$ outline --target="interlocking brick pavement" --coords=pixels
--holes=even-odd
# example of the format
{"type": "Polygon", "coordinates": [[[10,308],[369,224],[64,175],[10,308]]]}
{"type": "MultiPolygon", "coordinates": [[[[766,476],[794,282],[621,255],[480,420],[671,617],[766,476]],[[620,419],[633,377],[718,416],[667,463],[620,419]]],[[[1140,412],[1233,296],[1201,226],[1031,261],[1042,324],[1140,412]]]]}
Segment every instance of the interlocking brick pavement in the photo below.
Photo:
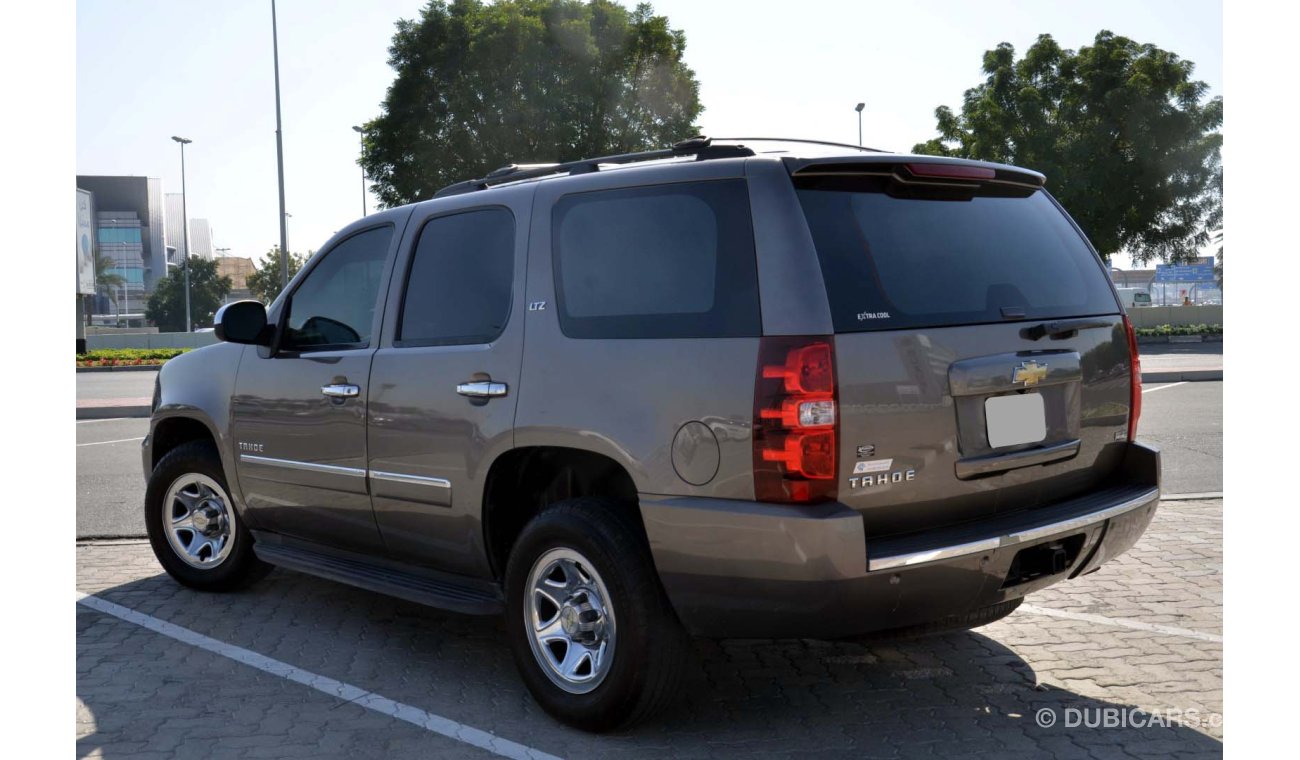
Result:
{"type": "MultiPolygon", "coordinates": [[[[125,607],[555,755],[611,757],[805,756],[812,752],[833,757],[1005,757],[1118,758],[1221,757],[1222,649],[1218,642],[1022,611],[976,631],[888,645],[798,640],[698,642],[693,675],[676,706],[655,722],[624,734],[591,736],[554,723],[534,704],[514,672],[500,620],[450,614],[283,570],[241,593],[216,595],[189,591],[168,580],[143,541],[78,544],[78,589],[125,607]],[[1143,723],[1142,727],[1067,726],[1068,710],[1095,725],[1109,715],[1143,723]],[[1145,725],[1169,711],[1197,711],[1198,722],[1145,725]],[[1053,711],[1057,724],[1043,729],[1035,720],[1042,709],[1053,711]]],[[[249,667],[78,605],[78,757],[489,757],[481,750],[249,667]]],[[[1031,606],[1214,634],[1222,633],[1222,501],[1165,501],[1148,533],[1132,551],[1093,574],[1030,596],[1031,606]]]]}

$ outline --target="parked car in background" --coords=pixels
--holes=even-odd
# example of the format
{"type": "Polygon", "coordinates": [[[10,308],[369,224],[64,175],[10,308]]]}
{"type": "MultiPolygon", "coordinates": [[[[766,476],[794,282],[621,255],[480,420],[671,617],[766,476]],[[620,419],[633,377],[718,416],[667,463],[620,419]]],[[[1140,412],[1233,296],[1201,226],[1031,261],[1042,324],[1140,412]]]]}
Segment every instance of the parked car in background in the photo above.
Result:
{"type": "Polygon", "coordinates": [[[1129,287],[1117,287],[1116,292],[1124,308],[1128,309],[1153,305],[1150,293],[1145,288],[1129,287]]]}

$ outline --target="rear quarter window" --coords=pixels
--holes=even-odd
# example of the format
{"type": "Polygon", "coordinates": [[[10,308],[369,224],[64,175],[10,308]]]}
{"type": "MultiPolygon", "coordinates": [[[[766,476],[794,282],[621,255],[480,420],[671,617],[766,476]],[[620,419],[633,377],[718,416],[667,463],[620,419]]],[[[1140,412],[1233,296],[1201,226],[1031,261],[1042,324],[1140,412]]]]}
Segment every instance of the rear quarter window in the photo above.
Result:
{"type": "Polygon", "coordinates": [[[757,336],[761,333],[752,227],[746,186],[744,180],[725,180],[579,193],[563,197],[555,204],[553,220],[553,259],[560,326],[566,336],[578,338],[672,338],[757,336]]]}
{"type": "Polygon", "coordinates": [[[1103,270],[1075,228],[1043,191],[1019,197],[977,196],[959,200],[894,196],[882,190],[802,189],[797,192],[817,249],[837,331],[842,332],[999,322],[1017,318],[1036,319],[1117,313],[1118,307],[1103,270]]]}

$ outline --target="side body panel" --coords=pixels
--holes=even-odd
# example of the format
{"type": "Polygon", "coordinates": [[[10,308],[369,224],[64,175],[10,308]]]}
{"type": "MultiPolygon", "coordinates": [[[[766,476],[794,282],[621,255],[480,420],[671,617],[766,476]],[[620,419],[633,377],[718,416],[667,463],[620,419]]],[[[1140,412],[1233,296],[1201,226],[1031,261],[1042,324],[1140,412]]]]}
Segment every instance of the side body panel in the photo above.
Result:
{"type": "Polygon", "coordinates": [[[638,492],[730,498],[752,498],[750,427],[758,338],[698,339],[574,339],[564,335],[558,322],[552,253],[552,207],[565,194],[665,183],[744,178],[743,158],[597,172],[550,183],[539,183],[534,204],[526,302],[546,306],[527,311],[526,340],[516,422],[515,446],[561,446],[607,455],[627,470],[638,492]],[[714,477],[699,485],[688,484],[674,469],[672,450],[676,433],[690,422],[701,422],[717,442],[718,464],[714,477]]]}
{"type": "Polygon", "coordinates": [[[493,461],[512,447],[515,405],[519,396],[526,310],[524,288],[530,209],[535,185],[495,190],[489,196],[473,193],[417,205],[404,236],[399,260],[389,287],[388,310],[380,346],[373,362],[368,439],[371,496],[377,520],[390,558],[463,575],[489,576],[480,520],[486,476],[493,461]],[[514,276],[509,317],[501,335],[490,344],[426,346],[397,346],[395,339],[407,269],[420,234],[428,220],[469,210],[507,208],[515,218],[514,276]],[[505,383],[506,396],[486,399],[458,395],[457,385],[475,381],[505,383]]]}

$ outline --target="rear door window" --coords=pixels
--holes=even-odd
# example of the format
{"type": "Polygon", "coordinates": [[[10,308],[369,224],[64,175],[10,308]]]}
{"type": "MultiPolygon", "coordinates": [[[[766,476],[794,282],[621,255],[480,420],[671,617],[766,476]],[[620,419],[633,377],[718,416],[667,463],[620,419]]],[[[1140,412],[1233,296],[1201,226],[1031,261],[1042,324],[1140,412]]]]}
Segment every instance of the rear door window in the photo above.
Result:
{"type": "Polygon", "coordinates": [[[797,192],[814,239],[827,288],[836,330],[842,332],[997,322],[1020,318],[1035,319],[1117,313],[1118,306],[1102,267],[1068,219],[1042,190],[1018,197],[976,195],[962,200],[894,196],[882,189],[801,189],[797,192]]]}
{"type": "Polygon", "coordinates": [[[574,194],[559,199],[554,208],[553,257],[560,325],[566,336],[580,338],[667,338],[755,336],[761,334],[753,237],[746,184],[742,179],[674,184],[574,194]]]}
{"type": "Polygon", "coordinates": [[[511,212],[503,208],[489,208],[434,218],[421,229],[408,276],[397,334],[397,346],[410,346],[484,344],[495,340],[504,330],[510,311],[515,255],[515,221],[511,212]]]}

